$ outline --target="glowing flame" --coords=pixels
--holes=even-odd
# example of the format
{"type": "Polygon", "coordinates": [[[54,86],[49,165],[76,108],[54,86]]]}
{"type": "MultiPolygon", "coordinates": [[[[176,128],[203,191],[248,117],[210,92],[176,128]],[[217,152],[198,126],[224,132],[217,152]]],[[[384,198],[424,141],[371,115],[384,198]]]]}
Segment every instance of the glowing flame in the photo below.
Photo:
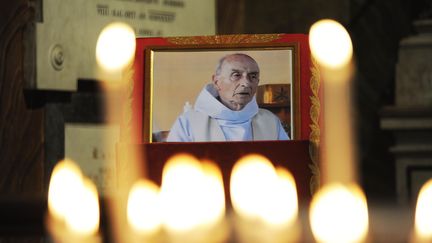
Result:
{"type": "Polygon", "coordinates": [[[225,214],[225,196],[223,184],[222,174],[220,170],[217,165],[209,161],[205,161],[202,165],[204,175],[203,192],[204,194],[201,195],[203,201],[201,206],[204,206],[203,211],[204,212],[203,216],[202,223],[208,225],[215,224],[223,218],[225,214]]]}
{"type": "Polygon", "coordinates": [[[90,180],[84,179],[80,168],[72,161],[67,159],[58,163],[55,167],[51,176],[48,197],[48,205],[50,214],[57,220],[64,221],[67,227],[73,232],[83,235],[88,235],[96,233],[99,227],[99,206],[98,195],[96,187],[90,180]]]}
{"type": "Polygon", "coordinates": [[[248,217],[261,217],[262,211],[266,204],[273,188],[271,187],[277,176],[273,166],[270,161],[263,157],[258,155],[249,155],[239,160],[235,165],[232,171],[231,177],[230,188],[231,198],[233,207],[238,214],[248,217]]]}
{"type": "Polygon", "coordinates": [[[365,240],[368,230],[368,210],[365,196],[359,187],[354,185],[349,187],[338,184],[328,184],[321,189],[314,197],[311,203],[310,212],[310,219],[312,232],[318,242],[359,242],[365,240]]]}
{"type": "Polygon", "coordinates": [[[257,155],[249,155],[239,160],[235,165],[232,172],[230,188],[232,204],[235,212],[245,218],[256,219],[260,219],[269,224],[276,225],[291,223],[296,219],[298,206],[295,182],[292,176],[287,170],[280,168],[276,171],[271,162],[263,156],[257,155]]]}
{"type": "Polygon", "coordinates": [[[96,59],[99,65],[103,68],[109,71],[117,71],[122,69],[128,65],[131,61],[134,56],[135,52],[136,45],[135,36],[134,30],[128,25],[124,23],[116,22],[108,25],[103,29],[98,38],[96,48],[96,59]]]}
{"type": "Polygon", "coordinates": [[[79,193],[78,200],[76,200],[74,207],[71,208],[71,210],[66,212],[66,216],[65,218],[66,224],[72,231],[81,235],[92,235],[98,232],[100,215],[99,214],[99,203],[97,190],[95,184],[88,179],[85,179],[83,183],[77,186],[79,193]]]}
{"type": "Polygon", "coordinates": [[[217,218],[220,218],[219,213],[224,210],[223,187],[220,177],[220,172],[216,167],[209,164],[203,165],[195,158],[189,155],[181,154],[171,158],[164,167],[162,184],[160,196],[161,196],[164,217],[164,225],[170,230],[181,232],[187,231],[204,224],[217,221],[217,218]]]}
{"type": "Polygon", "coordinates": [[[417,237],[423,239],[427,239],[432,240],[432,179],[423,185],[419,193],[417,201],[415,217],[415,230],[417,237]]]}
{"type": "Polygon", "coordinates": [[[273,199],[272,204],[269,211],[268,217],[265,218],[266,222],[273,225],[278,225],[291,224],[297,218],[298,210],[297,191],[295,182],[294,178],[290,172],[284,168],[280,167],[276,169],[278,177],[276,184],[273,190],[273,199]]]}
{"type": "Polygon", "coordinates": [[[129,223],[134,230],[139,233],[148,234],[154,234],[160,229],[161,225],[161,214],[159,202],[159,187],[152,182],[145,180],[138,180],[132,187],[130,191],[127,206],[127,218],[129,223]]]}
{"type": "Polygon", "coordinates": [[[78,201],[79,189],[82,182],[82,174],[80,169],[73,161],[65,159],[57,164],[54,168],[51,176],[48,195],[48,205],[50,214],[59,220],[64,220],[66,212],[70,211],[75,205],[76,201],[78,201]]]}
{"type": "Polygon", "coordinates": [[[312,25],[310,29],[309,35],[309,39],[310,47],[312,54],[317,61],[322,65],[331,68],[339,68],[347,65],[350,61],[353,53],[353,49],[350,36],[344,27],[339,23],[333,20],[328,19],[324,19],[317,22],[312,25]]]}

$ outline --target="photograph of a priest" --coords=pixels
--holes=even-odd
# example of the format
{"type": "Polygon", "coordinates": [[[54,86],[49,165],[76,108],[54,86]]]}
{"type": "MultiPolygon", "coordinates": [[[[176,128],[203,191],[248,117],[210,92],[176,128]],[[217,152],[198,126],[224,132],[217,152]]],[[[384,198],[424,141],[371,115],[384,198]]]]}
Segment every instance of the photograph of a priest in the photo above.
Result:
{"type": "Polygon", "coordinates": [[[193,108],[188,109],[177,118],[172,127],[167,138],[167,142],[188,142],[211,141],[244,141],[267,140],[288,140],[289,138],[287,134],[284,130],[278,117],[269,111],[258,107],[255,96],[259,82],[260,69],[257,62],[251,56],[241,53],[227,55],[220,59],[215,72],[212,78],[212,83],[207,84],[200,93],[193,108]]]}

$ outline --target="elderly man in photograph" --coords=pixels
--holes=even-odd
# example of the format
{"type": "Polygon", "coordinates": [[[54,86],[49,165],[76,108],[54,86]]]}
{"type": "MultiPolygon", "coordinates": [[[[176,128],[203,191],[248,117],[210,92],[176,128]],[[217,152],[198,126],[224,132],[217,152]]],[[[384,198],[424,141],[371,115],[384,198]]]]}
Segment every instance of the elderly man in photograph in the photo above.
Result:
{"type": "Polygon", "coordinates": [[[188,142],[211,141],[242,141],[265,140],[288,140],[289,138],[287,134],[284,130],[278,117],[269,111],[259,108],[255,98],[256,93],[259,81],[260,71],[257,62],[251,57],[245,54],[239,53],[224,56],[219,62],[214,75],[212,77],[212,83],[208,84],[203,88],[198,97],[193,108],[187,110],[177,118],[172,127],[167,138],[167,142],[188,142]]]}

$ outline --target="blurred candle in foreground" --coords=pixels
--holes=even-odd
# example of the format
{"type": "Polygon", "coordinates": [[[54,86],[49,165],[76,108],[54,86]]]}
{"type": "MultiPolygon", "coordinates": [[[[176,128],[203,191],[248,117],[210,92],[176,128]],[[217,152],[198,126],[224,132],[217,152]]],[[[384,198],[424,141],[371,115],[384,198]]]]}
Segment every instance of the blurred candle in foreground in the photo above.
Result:
{"type": "Polygon", "coordinates": [[[147,180],[141,179],[133,185],[129,193],[127,204],[127,218],[129,225],[133,231],[131,234],[135,236],[130,240],[133,242],[150,242],[158,240],[162,222],[161,215],[159,195],[159,187],[152,182],[147,180]]]}
{"type": "Polygon", "coordinates": [[[432,242],[432,179],[428,180],[422,187],[419,193],[417,201],[415,216],[415,229],[414,242],[432,242]]]}
{"type": "Polygon", "coordinates": [[[184,154],[178,154],[169,159],[164,168],[161,190],[160,194],[161,198],[164,226],[168,234],[168,242],[222,242],[226,240],[227,234],[223,220],[225,212],[225,205],[223,184],[220,170],[214,165],[207,162],[202,163],[192,156],[184,154]]]}
{"type": "Polygon", "coordinates": [[[221,170],[219,168],[216,164],[210,161],[202,161],[202,168],[204,175],[204,189],[203,200],[203,204],[206,205],[203,211],[212,210],[203,214],[203,218],[202,222],[206,225],[211,225],[216,224],[224,219],[225,215],[225,195],[221,170]]]}
{"type": "Polygon", "coordinates": [[[298,208],[297,193],[296,184],[293,175],[286,169],[281,167],[277,167],[276,172],[278,176],[278,179],[276,183],[276,188],[273,192],[276,200],[274,201],[273,214],[272,220],[268,222],[274,225],[279,225],[290,224],[294,223],[297,218],[298,214],[298,208]]]}
{"type": "Polygon", "coordinates": [[[353,50],[351,40],[349,34],[343,26],[334,20],[325,19],[317,22],[311,26],[309,34],[309,42],[312,55],[318,63],[323,81],[324,99],[323,109],[324,123],[322,154],[323,156],[322,167],[323,183],[334,182],[351,183],[356,181],[356,166],[355,153],[353,143],[351,112],[352,103],[351,98],[351,80],[353,72],[353,67],[352,60],[353,50]]]}
{"type": "Polygon", "coordinates": [[[100,242],[101,240],[98,235],[100,214],[99,216],[99,202],[96,187],[91,181],[83,177],[81,170],[72,160],[63,160],[56,165],[53,171],[50,181],[48,197],[48,209],[47,228],[52,237],[55,242],[100,242]]]}
{"type": "Polygon", "coordinates": [[[347,186],[336,184],[328,184],[321,188],[314,196],[310,206],[310,221],[312,232],[317,242],[342,242],[346,243],[355,242],[362,242],[366,241],[369,223],[367,203],[364,194],[357,185],[347,186]]]}
{"type": "Polygon", "coordinates": [[[80,168],[71,160],[66,159],[61,161],[54,167],[50,180],[48,195],[48,207],[50,215],[58,220],[64,221],[65,217],[65,214],[73,208],[79,199],[79,192],[80,186],[82,182],[82,174],[80,168]]]}
{"type": "MultiPolygon", "coordinates": [[[[117,73],[119,76],[123,70],[132,60],[135,54],[136,43],[134,30],[128,25],[124,23],[119,22],[115,22],[106,26],[101,32],[98,38],[96,46],[96,60],[99,66],[106,72],[111,75],[117,73]]],[[[103,78],[110,78],[107,76],[103,78]]]]}
{"type": "Polygon", "coordinates": [[[148,233],[152,233],[158,231],[161,226],[161,213],[159,203],[159,188],[152,182],[145,180],[140,180],[135,183],[130,191],[128,199],[127,210],[127,215],[128,221],[134,230],[138,232],[148,233]]]}
{"type": "Polygon", "coordinates": [[[298,208],[297,193],[294,179],[290,172],[282,168],[275,169],[271,162],[261,155],[249,155],[240,159],[233,168],[231,176],[230,189],[232,205],[235,212],[235,228],[240,242],[296,242],[299,238],[299,228],[297,220],[298,208]]]}
{"type": "Polygon", "coordinates": [[[77,234],[84,235],[92,235],[96,234],[99,228],[99,219],[100,219],[98,195],[96,187],[94,183],[88,179],[85,179],[81,185],[77,185],[79,193],[76,203],[70,210],[66,212],[66,216],[65,218],[66,224],[71,230],[77,234]]]}
{"type": "Polygon", "coordinates": [[[350,36],[344,27],[339,23],[333,20],[327,19],[323,19],[313,24],[310,29],[309,36],[310,49],[314,57],[320,65],[330,69],[340,69],[346,67],[351,61],[353,50],[350,36]]]}
{"type": "MultiPolygon", "coordinates": [[[[117,143],[117,164],[128,170],[118,170],[115,177],[117,182],[117,187],[108,188],[110,194],[117,196],[108,198],[109,202],[108,204],[111,215],[114,219],[109,222],[114,241],[121,242],[127,242],[128,233],[130,229],[127,223],[126,208],[128,192],[134,182],[143,176],[140,174],[145,170],[141,167],[146,164],[142,159],[141,152],[134,147],[129,145],[135,141],[132,135],[134,131],[128,124],[131,115],[129,109],[132,107],[131,90],[133,86],[133,70],[131,65],[135,55],[136,41],[134,29],[126,23],[118,22],[113,22],[104,27],[100,33],[97,41],[95,55],[97,66],[96,74],[102,85],[104,102],[105,116],[104,118],[108,124],[118,124],[122,127],[120,135],[120,143],[117,143]]],[[[113,141],[118,142],[119,136],[112,133],[104,132],[104,146],[106,151],[112,151],[113,149],[107,141],[113,141]]]]}

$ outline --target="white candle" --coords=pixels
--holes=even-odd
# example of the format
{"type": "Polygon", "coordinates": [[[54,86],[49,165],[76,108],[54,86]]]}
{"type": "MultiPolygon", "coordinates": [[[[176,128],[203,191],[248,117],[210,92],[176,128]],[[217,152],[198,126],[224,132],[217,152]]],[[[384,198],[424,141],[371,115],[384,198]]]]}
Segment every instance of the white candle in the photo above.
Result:
{"type": "Polygon", "coordinates": [[[82,173],[78,166],[71,160],[65,160],[58,163],[54,169],[51,177],[48,196],[48,206],[49,210],[47,220],[47,227],[50,234],[55,242],[90,242],[95,243],[102,241],[98,233],[99,229],[99,204],[97,191],[95,185],[89,180],[83,177],[82,173]]]}
{"type": "Polygon", "coordinates": [[[51,216],[60,221],[64,221],[66,212],[70,210],[78,199],[79,191],[78,192],[79,186],[82,182],[82,173],[79,167],[71,160],[66,159],[56,164],[53,170],[50,180],[48,195],[48,207],[50,215],[51,216]]]}
{"type": "Polygon", "coordinates": [[[194,157],[184,154],[179,154],[171,158],[166,164],[163,171],[163,177],[160,196],[161,197],[164,227],[167,233],[168,242],[224,242],[228,236],[226,226],[224,222],[225,210],[225,204],[223,184],[220,170],[214,164],[207,162],[202,163],[194,157]]]}
{"type": "MultiPolygon", "coordinates": [[[[130,229],[126,221],[126,208],[128,192],[133,183],[137,180],[142,177],[143,167],[145,164],[141,157],[141,151],[137,151],[135,147],[128,144],[132,141],[130,135],[134,133],[132,132],[129,125],[131,115],[127,112],[131,107],[130,87],[134,87],[132,77],[134,71],[129,68],[135,56],[136,42],[135,34],[133,28],[127,24],[119,22],[115,22],[109,24],[103,28],[97,40],[95,56],[98,65],[97,76],[100,82],[104,92],[104,105],[107,123],[121,126],[120,133],[121,141],[127,144],[120,143],[117,147],[117,169],[116,179],[118,187],[112,188],[107,188],[111,191],[107,194],[112,195],[108,204],[113,220],[110,221],[114,240],[120,242],[126,242],[130,229]]],[[[115,141],[119,137],[114,137],[108,133],[103,137],[107,141],[115,141]]],[[[106,150],[111,151],[113,147],[107,147],[106,150]]]]}
{"type": "Polygon", "coordinates": [[[105,81],[117,81],[121,80],[124,69],[131,63],[135,54],[136,45],[135,34],[133,28],[126,24],[121,22],[115,22],[106,26],[101,32],[98,38],[96,46],[96,60],[99,67],[103,70],[99,70],[99,77],[105,81]]]}
{"type": "Polygon", "coordinates": [[[422,187],[420,191],[418,196],[415,214],[415,220],[414,235],[412,241],[415,242],[432,242],[432,179],[428,180],[422,187]]]}
{"type": "Polygon", "coordinates": [[[82,183],[77,185],[79,191],[77,196],[79,197],[75,201],[76,204],[69,210],[66,212],[65,219],[67,227],[71,229],[71,231],[79,235],[86,236],[92,236],[97,234],[99,229],[99,221],[100,217],[99,208],[99,203],[97,190],[95,184],[87,178],[82,181],[82,183]]]}
{"type": "Polygon", "coordinates": [[[363,242],[367,239],[368,227],[368,212],[366,199],[362,191],[357,185],[345,186],[341,184],[328,184],[321,188],[314,196],[310,206],[310,221],[312,232],[317,242],[335,243],[340,242],[348,243],[355,242],[363,242]]]}
{"type": "Polygon", "coordinates": [[[324,186],[314,197],[310,209],[310,218],[312,231],[317,241],[322,242],[362,242],[367,238],[368,226],[368,216],[366,199],[362,191],[355,183],[357,179],[356,170],[356,157],[354,145],[354,137],[352,129],[351,109],[352,105],[351,94],[351,79],[354,71],[352,60],[353,49],[350,37],[345,28],[335,20],[319,20],[310,28],[309,41],[312,55],[317,60],[323,80],[324,98],[323,110],[324,118],[323,144],[321,146],[322,159],[321,164],[324,186]]]}
{"type": "Polygon", "coordinates": [[[230,189],[232,205],[235,212],[234,218],[235,222],[235,229],[240,242],[258,242],[262,243],[267,242],[294,242],[299,240],[300,229],[297,221],[298,207],[297,195],[295,183],[293,176],[286,169],[280,168],[275,169],[270,161],[264,157],[259,155],[250,155],[240,159],[234,166],[231,176],[230,189]]]}
{"type": "Polygon", "coordinates": [[[352,119],[351,106],[352,108],[351,93],[351,78],[353,71],[353,66],[351,60],[353,51],[350,37],[344,27],[335,21],[331,20],[320,20],[311,27],[309,35],[310,48],[313,56],[318,62],[323,79],[324,99],[323,109],[324,119],[323,143],[321,152],[323,160],[322,161],[323,179],[324,183],[333,182],[351,183],[356,181],[356,167],[355,150],[353,144],[352,119]]]}
{"type": "Polygon", "coordinates": [[[162,216],[159,194],[159,187],[152,182],[147,180],[141,179],[133,185],[129,193],[127,205],[127,220],[131,230],[129,235],[131,236],[129,242],[157,242],[161,241],[162,216]]]}

